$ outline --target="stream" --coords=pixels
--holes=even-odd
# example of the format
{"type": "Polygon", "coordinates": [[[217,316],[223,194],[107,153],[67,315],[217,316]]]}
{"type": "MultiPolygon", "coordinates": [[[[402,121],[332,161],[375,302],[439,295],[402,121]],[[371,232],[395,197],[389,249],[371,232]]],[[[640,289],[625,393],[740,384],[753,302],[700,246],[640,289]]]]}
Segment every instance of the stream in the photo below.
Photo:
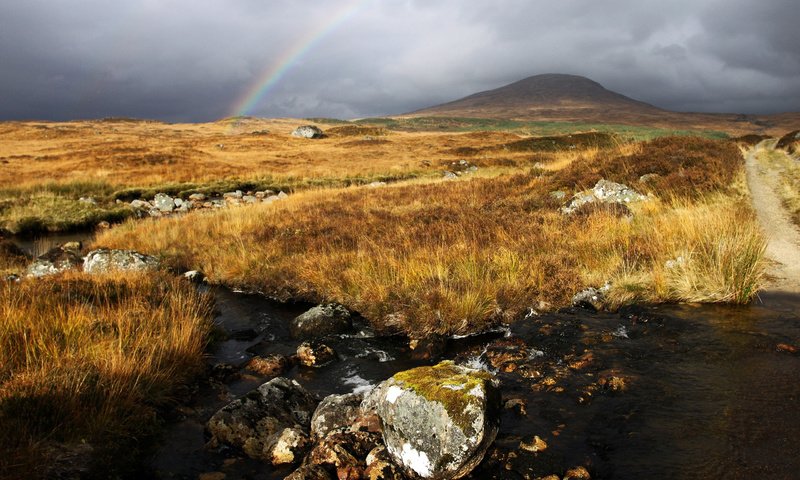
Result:
{"type": "MultiPolygon", "coordinates": [[[[793,478],[800,469],[800,444],[796,441],[800,426],[800,356],[777,349],[777,344],[797,344],[800,338],[799,298],[775,295],[762,298],[763,303],[745,307],[674,305],[626,309],[616,314],[599,314],[576,309],[530,317],[502,330],[472,337],[448,340],[443,354],[427,359],[417,358],[400,339],[373,337],[363,325],[351,335],[334,337],[325,341],[338,353],[339,360],[319,368],[295,367],[286,375],[321,397],[367,388],[402,370],[447,359],[490,368],[485,352],[487,345],[515,338],[524,341],[528,356],[515,372],[497,372],[502,384],[503,400],[521,399],[526,414],[512,408],[504,410],[500,433],[488,456],[469,478],[535,478],[585,464],[594,478],[634,479],[649,478],[793,478]],[[536,435],[547,441],[548,449],[535,454],[519,450],[519,443],[536,435]],[[599,379],[611,376],[624,379],[624,389],[597,388],[599,379]],[[586,367],[579,363],[589,355],[586,367]]],[[[226,449],[205,449],[204,422],[221,406],[261,384],[265,380],[251,374],[242,374],[201,389],[181,419],[171,424],[150,465],[154,478],[196,478],[205,472],[224,472],[228,478],[279,479],[291,472],[289,468],[275,469],[226,449]]],[[[299,342],[289,339],[288,322],[309,306],[283,306],[263,297],[214,288],[219,312],[216,322],[230,334],[210,351],[209,362],[240,366],[253,356],[271,353],[293,354],[299,342]]]]}
{"type": "MultiPolygon", "coordinates": [[[[319,368],[295,366],[286,375],[319,396],[363,390],[403,370],[448,359],[497,371],[505,404],[498,437],[483,461],[468,478],[523,479],[541,477],[585,465],[594,479],[798,478],[800,458],[800,355],[778,345],[800,345],[800,296],[767,293],[751,306],[671,305],[626,308],[617,313],[596,313],[576,308],[541,315],[533,314],[503,329],[471,337],[447,339],[444,349],[425,359],[399,338],[376,338],[365,324],[357,324],[352,334],[329,337],[324,341],[336,351],[339,359],[319,368]],[[525,354],[512,369],[497,370],[489,352],[505,345],[525,354]],[[547,442],[547,448],[534,454],[518,447],[536,436],[547,442]]],[[[267,380],[241,368],[252,356],[272,353],[293,354],[299,342],[289,337],[288,322],[311,305],[280,304],[260,295],[234,292],[220,287],[207,287],[217,300],[216,325],[228,334],[209,349],[207,360],[213,378],[198,384],[190,402],[173,413],[140,478],[196,479],[204,473],[223,472],[226,479],[281,479],[292,471],[290,467],[274,468],[227,448],[206,448],[205,422],[218,409],[267,380]]],[[[19,243],[30,251],[44,248],[41,242],[19,243]]],[[[55,242],[86,239],[58,237],[55,242]]]]}

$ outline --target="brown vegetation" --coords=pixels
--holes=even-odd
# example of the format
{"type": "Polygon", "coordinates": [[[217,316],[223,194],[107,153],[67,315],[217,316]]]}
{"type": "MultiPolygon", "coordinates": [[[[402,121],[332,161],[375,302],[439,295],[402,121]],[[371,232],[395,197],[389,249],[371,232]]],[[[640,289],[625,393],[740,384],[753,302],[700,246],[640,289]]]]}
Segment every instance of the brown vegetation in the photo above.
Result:
{"type": "MultiPolygon", "coordinates": [[[[124,457],[133,460],[138,437],[152,431],[157,424],[153,413],[173,400],[177,388],[198,372],[210,324],[210,301],[184,281],[162,274],[131,274],[94,277],[76,273],[62,277],[15,283],[0,282],[0,400],[0,452],[0,477],[55,477],[58,471],[57,453],[91,446],[96,461],[126,449],[124,457]]],[[[125,462],[115,461],[117,467],[125,462]]]]}
{"type": "Polygon", "coordinates": [[[284,203],[153,222],[126,225],[98,238],[101,246],[131,248],[167,256],[174,264],[203,270],[212,281],[263,292],[282,298],[338,301],[359,312],[379,328],[412,334],[473,332],[501,319],[512,320],[528,307],[540,304],[563,305],[581,288],[619,279],[624,292],[613,294],[621,301],[697,300],[746,302],[754,295],[760,280],[760,232],[753,226],[747,202],[733,195],[722,195],[742,171],[742,159],[736,148],[725,143],[696,139],[675,138],[652,141],[639,147],[625,145],[602,151],[591,149],[564,153],[572,162],[566,169],[551,174],[543,170],[466,181],[422,182],[378,189],[325,190],[297,194],[284,203]],[[570,193],[591,185],[601,176],[614,181],[635,183],[644,172],[662,175],[650,189],[662,198],[632,206],[633,220],[602,209],[587,215],[564,217],[549,192],[566,186],[570,193]],[[680,257],[688,259],[682,272],[693,276],[685,285],[666,279],[665,262],[680,257]],[[738,256],[728,236],[748,247],[738,256]],[[638,291],[630,286],[637,277],[638,291]]]}

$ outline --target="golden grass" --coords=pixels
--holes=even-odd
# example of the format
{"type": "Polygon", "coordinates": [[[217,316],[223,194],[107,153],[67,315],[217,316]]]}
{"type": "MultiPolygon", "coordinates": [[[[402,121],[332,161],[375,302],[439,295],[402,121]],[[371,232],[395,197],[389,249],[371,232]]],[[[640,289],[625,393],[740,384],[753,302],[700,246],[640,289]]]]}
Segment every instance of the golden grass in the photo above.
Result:
{"type": "MultiPolygon", "coordinates": [[[[687,199],[683,181],[664,193],[680,200],[649,203],[639,208],[633,220],[601,211],[584,216],[564,217],[549,192],[569,181],[576,187],[582,183],[577,171],[595,175],[598,170],[636,179],[648,166],[625,167],[642,151],[624,146],[614,154],[605,151],[603,158],[578,158],[565,175],[529,173],[457,181],[400,185],[374,189],[357,188],[309,192],[294,195],[281,204],[192,215],[183,218],[124,225],[97,238],[98,245],[162,254],[183,268],[200,268],[215,282],[260,291],[279,297],[338,301],[359,312],[379,328],[397,329],[418,337],[430,333],[470,333],[497,321],[515,319],[524,309],[542,302],[557,306],[567,304],[574,293],[587,286],[599,286],[609,280],[620,285],[613,297],[617,304],[629,301],[715,301],[748,302],[760,283],[762,241],[745,201],[730,194],[712,195],[742,171],[742,156],[720,143],[687,141],[687,150],[680,151],[681,139],[654,145],[691,160],[679,170],[698,182],[698,189],[687,199]],[[664,262],[684,254],[688,259],[680,280],[665,271],[664,262]],[[719,225],[718,229],[704,230],[703,225],[719,225]]],[[[662,165],[657,157],[651,167],[662,165]]]]}
{"type": "MultiPolygon", "coordinates": [[[[47,453],[53,444],[76,445],[86,442],[94,447],[96,455],[119,453],[105,451],[111,448],[132,448],[138,436],[147,434],[156,426],[155,411],[172,401],[174,390],[198,372],[210,325],[210,300],[181,279],[158,273],[93,276],[73,272],[63,277],[13,283],[0,282],[0,409],[0,452],[0,476],[46,477],[50,474],[47,453]]],[[[126,451],[124,457],[131,458],[135,452],[126,451]]]]}

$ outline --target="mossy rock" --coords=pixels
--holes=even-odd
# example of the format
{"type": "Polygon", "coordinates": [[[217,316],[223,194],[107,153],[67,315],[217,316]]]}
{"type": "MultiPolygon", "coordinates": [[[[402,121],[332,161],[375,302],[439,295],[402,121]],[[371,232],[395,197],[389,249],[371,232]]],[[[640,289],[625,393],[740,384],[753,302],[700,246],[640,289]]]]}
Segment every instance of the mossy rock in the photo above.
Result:
{"type": "Polygon", "coordinates": [[[493,442],[499,427],[500,395],[493,376],[487,372],[456,365],[448,361],[429,367],[421,367],[399,373],[380,385],[374,394],[377,401],[377,412],[382,422],[384,441],[388,451],[412,478],[449,479],[459,478],[467,474],[480,463],[489,445],[493,442]]]}

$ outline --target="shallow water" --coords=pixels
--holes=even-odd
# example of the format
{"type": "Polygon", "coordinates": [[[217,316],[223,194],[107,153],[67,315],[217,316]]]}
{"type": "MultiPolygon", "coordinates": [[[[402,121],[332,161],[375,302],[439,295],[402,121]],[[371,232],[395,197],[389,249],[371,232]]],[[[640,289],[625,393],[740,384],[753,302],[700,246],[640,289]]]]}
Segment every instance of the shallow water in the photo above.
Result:
{"type": "MultiPolygon", "coordinates": [[[[778,343],[800,344],[800,297],[762,296],[763,303],[745,307],[707,306],[668,306],[628,309],[618,314],[596,314],[580,310],[531,317],[512,326],[510,332],[524,340],[532,354],[526,366],[513,373],[500,373],[504,400],[517,397],[526,403],[527,416],[506,409],[495,446],[472,478],[521,478],[563,473],[568,468],[584,464],[595,478],[798,478],[800,463],[800,356],[777,350],[778,343]],[[597,387],[597,380],[610,373],[626,379],[626,391],[616,392],[597,387]],[[518,450],[519,441],[531,439],[535,434],[547,441],[548,449],[537,454],[518,450]],[[593,358],[587,367],[569,368],[566,364],[589,351],[593,358]],[[526,368],[542,375],[525,378],[518,373],[526,368]],[[540,381],[547,377],[556,380],[549,386],[540,381]]],[[[283,478],[291,469],[276,470],[228,450],[206,449],[203,422],[225,403],[262,383],[263,377],[244,375],[236,379],[203,386],[181,418],[171,423],[151,461],[149,475],[159,478],[195,478],[203,472],[222,471],[230,478],[283,478]]],[[[295,367],[287,374],[319,396],[352,391],[380,381],[401,370],[446,359],[477,363],[486,344],[503,336],[501,332],[451,341],[441,358],[417,360],[399,339],[375,338],[365,329],[353,335],[329,339],[340,360],[320,368],[295,367]]],[[[218,323],[232,335],[210,352],[209,362],[241,365],[254,354],[293,353],[298,343],[288,336],[287,323],[308,305],[285,306],[256,295],[238,294],[217,288],[218,323]]]]}

